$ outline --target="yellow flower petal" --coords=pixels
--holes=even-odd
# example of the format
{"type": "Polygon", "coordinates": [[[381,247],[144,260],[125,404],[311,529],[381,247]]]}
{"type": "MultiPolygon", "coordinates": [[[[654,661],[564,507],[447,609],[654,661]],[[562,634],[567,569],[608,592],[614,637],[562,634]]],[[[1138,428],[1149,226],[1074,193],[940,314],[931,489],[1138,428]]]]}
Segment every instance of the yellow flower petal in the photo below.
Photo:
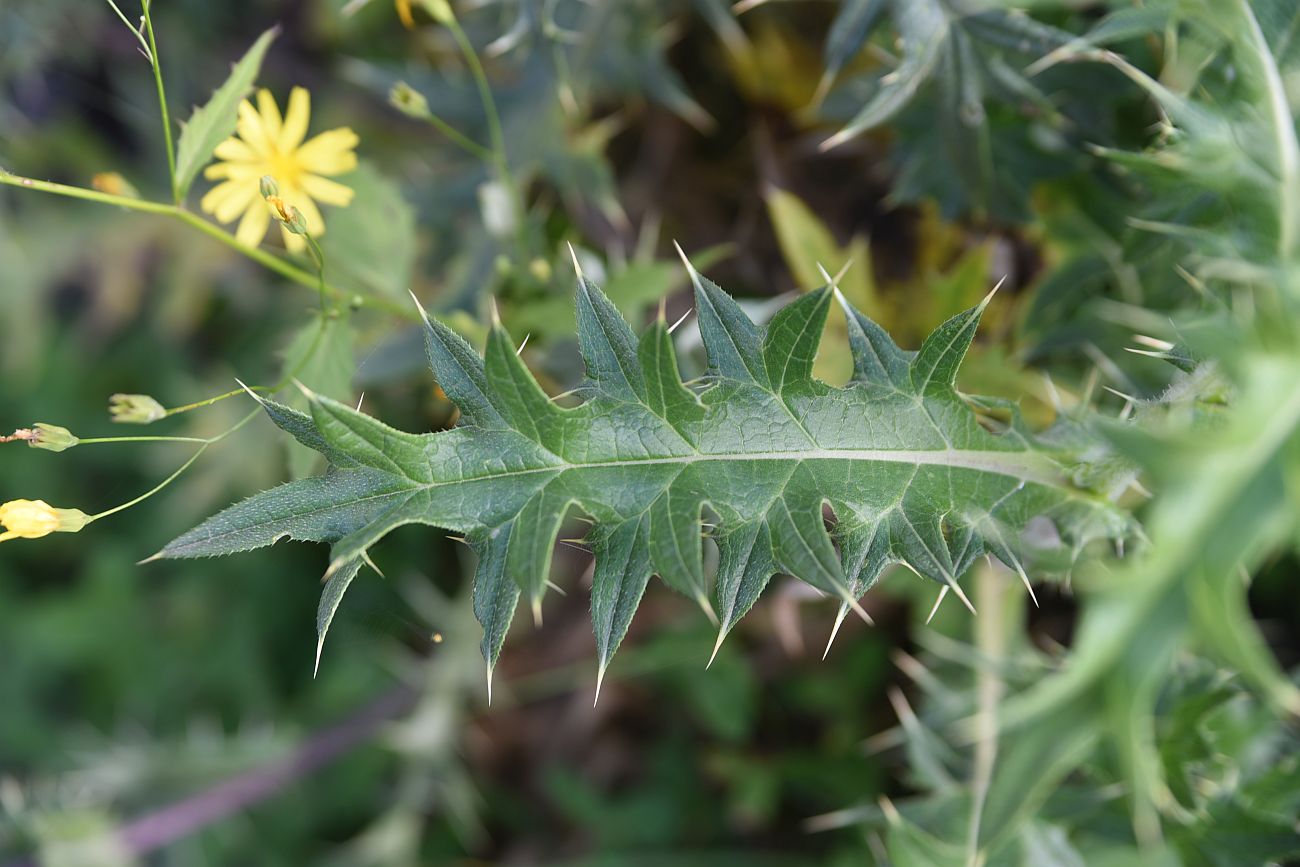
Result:
{"type": "MultiPolygon", "coordinates": [[[[353,200],[354,190],[321,176],[341,174],[356,168],[358,136],[349,128],[337,128],[303,142],[310,124],[311,99],[308,91],[299,87],[292,89],[283,117],[273,96],[265,89],[258,91],[254,101],[244,100],[238,108],[237,136],[220,143],[213,153],[221,161],[206,168],[205,177],[220,182],[201,199],[201,208],[224,224],[239,219],[236,238],[249,246],[260,244],[274,215],[264,203],[260,179],[269,175],[275,179],[283,201],[300,211],[306,230],[313,235],[324,234],[325,224],[316,201],[342,207],[353,200]]],[[[301,251],[306,246],[301,237],[287,234],[285,244],[292,251],[301,251]]]]}
{"type": "Polygon", "coordinates": [[[411,0],[395,0],[396,10],[403,25],[408,29],[413,29],[415,24],[412,12],[411,0]]]}
{"type": "Polygon", "coordinates": [[[353,189],[337,182],[312,174],[304,174],[300,182],[302,187],[307,194],[316,200],[327,205],[346,206],[350,203],[354,195],[353,189]]]}
{"type": "Polygon", "coordinates": [[[296,156],[305,171],[321,175],[336,175],[350,171],[356,167],[357,159],[354,150],[359,141],[358,136],[349,128],[343,127],[321,133],[304,143],[298,150],[296,156]]]}
{"type": "Polygon", "coordinates": [[[248,100],[244,100],[239,106],[237,128],[238,135],[254,152],[258,158],[270,158],[273,154],[273,141],[268,137],[260,115],[248,100]]]}
{"type": "Polygon", "coordinates": [[[250,178],[260,179],[265,173],[265,163],[245,162],[223,162],[211,164],[204,172],[204,177],[210,180],[226,179],[244,181],[250,178]]]}
{"type": "Polygon", "coordinates": [[[263,88],[258,90],[257,97],[258,114],[260,115],[264,132],[273,143],[279,139],[282,126],[282,120],[279,109],[274,98],[268,89],[263,88]]]}
{"type": "Polygon", "coordinates": [[[239,224],[236,233],[236,239],[247,246],[255,247],[260,245],[265,236],[271,220],[270,211],[259,202],[254,202],[245,213],[239,224]]]}
{"type": "Polygon", "coordinates": [[[280,151],[286,154],[293,152],[304,140],[308,127],[310,115],[310,93],[302,87],[294,87],[291,92],[283,123],[278,140],[280,151]]]}
{"type": "Polygon", "coordinates": [[[251,188],[248,184],[232,181],[231,184],[238,184],[238,188],[217,206],[213,214],[216,219],[223,224],[232,222],[246,210],[258,203],[259,195],[258,190],[251,188]]]}
{"type": "Polygon", "coordinates": [[[281,232],[284,244],[287,250],[293,253],[300,253],[304,251],[306,247],[306,243],[302,237],[288,231],[285,227],[281,226],[281,232]]]}
{"type": "Polygon", "coordinates": [[[226,181],[214,187],[206,193],[200,202],[200,209],[206,213],[214,213],[227,199],[238,194],[244,185],[236,181],[226,181]]]}
{"type": "Polygon", "coordinates": [[[42,500],[25,500],[19,499],[0,504],[0,524],[6,531],[0,535],[0,542],[17,538],[37,539],[55,532],[78,532],[92,519],[79,509],[65,509],[52,507],[42,500]]]}
{"type": "Polygon", "coordinates": [[[231,137],[219,144],[214,151],[214,155],[217,159],[235,161],[252,161],[258,158],[257,154],[243,141],[236,137],[231,137]]]}

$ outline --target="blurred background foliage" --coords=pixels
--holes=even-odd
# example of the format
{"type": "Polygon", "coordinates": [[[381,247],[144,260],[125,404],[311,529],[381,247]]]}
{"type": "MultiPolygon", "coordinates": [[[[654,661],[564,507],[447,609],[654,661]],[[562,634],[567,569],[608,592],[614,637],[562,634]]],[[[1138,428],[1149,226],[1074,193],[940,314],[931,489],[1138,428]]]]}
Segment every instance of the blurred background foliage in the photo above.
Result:
{"type": "MultiPolygon", "coordinates": [[[[1058,716],[997,757],[958,734],[962,722],[1061,668],[1077,635],[1078,603],[1069,586],[1038,587],[1038,607],[999,572],[974,574],[979,619],[949,605],[926,624],[936,589],[899,574],[866,599],[877,626],[851,622],[821,662],[835,607],[785,586],[769,594],[705,671],[713,631],[690,602],[652,591],[593,709],[594,661],[582,590],[548,609],[545,627],[510,639],[489,709],[467,590],[469,551],[434,533],[402,529],[375,550],[387,577],[358,580],[338,614],[318,677],[310,676],[323,551],[290,545],[229,561],[135,563],[222,504],[315,468],[260,419],[207,452],[177,486],[80,534],[3,546],[0,565],[0,863],[65,865],[818,864],[966,864],[964,821],[978,798],[991,830],[982,863],[1011,865],[1262,864],[1293,853],[1300,786],[1295,725],[1202,644],[1179,647],[1139,723],[1116,712],[1058,716]],[[1143,837],[1132,755],[1157,757],[1163,834],[1143,837]],[[203,795],[236,808],[189,827],[175,809],[203,795]],[[247,802],[221,782],[233,777],[266,785],[247,802]]],[[[567,243],[627,316],[644,320],[663,301],[674,320],[691,306],[672,240],[757,315],[842,268],[841,289],[908,347],[1006,277],[961,379],[964,389],[1016,400],[1032,423],[1087,405],[1113,416],[1216,415],[1226,386],[1121,350],[1214,294],[1187,267],[1188,233],[1144,231],[1140,221],[1218,228],[1251,204],[1158,177],[1109,157],[1162,145],[1169,134],[1140,80],[1109,63],[1078,63],[1110,48],[1178,94],[1257,106],[1236,80],[1233,36],[1195,2],[1035,2],[1027,12],[953,0],[806,2],[495,0],[454,5],[490,76],[522,214],[495,175],[411,111],[411,92],[475,142],[490,136],[472,77],[451,34],[415,2],[410,28],[384,0],[159,0],[153,12],[173,118],[202,103],[262,30],[281,27],[258,81],[282,99],[297,84],[313,91],[313,131],[348,124],[361,135],[354,205],[325,212],[328,279],[359,302],[339,310],[303,380],[410,431],[443,428],[455,413],[428,376],[407,288],[473,342],[492,298],[553,394],[579,385],[567,243]]],[[[320,326],[316,295],[167,218],[5,188],[0,193],[0,424],[56,423],[84,436],[113,434],[104,405],[113,392],[145,392],[174,407],[291,370],[320,326]]],[[[75,0],[13,0],[0,9],[0,168],[83,187],[99,172],[118,172],[146,198],[168,198],[151,67],[109,5],[75,0]]],[[[62,454],[0,447],[1,492],[99,511],[149,488],[186,458],[185,445],[104,445],[62,454]]],[[[1253,559],[1249,606],[1282,669],[1300,659],[1294,556],[1278,545],[1253,559]]],[[[1281,3],[1257,2],[1295,107],[1296,14],[1281,3]]],[[[211,436],[246,411],[235,399],[155,425],[161,433],[211,436]]],[[[832,321],[817,365],[823,379],[842,382],[850,368],[842,320],[832,321]]],[[[566,586],[590,586],[590,555],[575,543],[556,553],[566,586]]],[[[687,372],[703,369],[690,319],[676,335],[687,372]]],[[[1221,233],[1241,261],[1251,261],[1250,240],[1221,233]]]]}

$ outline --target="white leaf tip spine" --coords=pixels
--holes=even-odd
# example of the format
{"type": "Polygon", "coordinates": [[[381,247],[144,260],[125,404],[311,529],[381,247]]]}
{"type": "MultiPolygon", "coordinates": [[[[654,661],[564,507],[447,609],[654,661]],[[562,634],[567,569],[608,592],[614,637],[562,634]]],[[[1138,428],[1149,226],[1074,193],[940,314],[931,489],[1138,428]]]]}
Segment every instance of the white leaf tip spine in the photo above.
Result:
{"type": "Polygon", "coordinates": [[[575,248],[571,242],[565,242],[570,254],[576,277],[580,281],[584,279],[584,273],[577,256],[575,248]]]}

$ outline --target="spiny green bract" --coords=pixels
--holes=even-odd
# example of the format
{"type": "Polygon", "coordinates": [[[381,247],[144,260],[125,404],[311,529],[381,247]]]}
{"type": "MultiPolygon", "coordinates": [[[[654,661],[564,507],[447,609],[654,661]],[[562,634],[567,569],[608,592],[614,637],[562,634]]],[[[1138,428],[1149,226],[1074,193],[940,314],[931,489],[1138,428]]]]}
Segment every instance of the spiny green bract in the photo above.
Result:
{"type": "Polygon", "coordinates": [[[1130,519],[1103,497],[1068,480],[1080,477],[1067,448],[1026,432],[1016,419],[1000,434],[985,429],[953,383],[985,304],[957,315],[938,328],[917,352],[903,352],[877,324],[844,303],[855,363],[853,381],[839,389],[813,379],[812,367],[830,304],[839,294],[830,286],[798,298],[760,329],[724,291],[691,269],[699,325],[710,366],[698,394],[682,383],[669,332],[661,318],[638,339],[600,289],[580,275],[577,292],[578,333],[590,380],[581,406],[564,409],[542,392],[499,322],[493,322],[483,358],[448,328],[427,316],[427,352],[440,385],[462,414],[453,430],[423,435],[406,434],[333,400],[311,394],[310,415],[262,400],[274,422],[330,461],[326,475],[283,485],[232,506],[166,546],[160,557],[196,557],[253,549],[283,537],[332,543],[332,558],[317,620],[321,641],[343,593],[376,542],[397,526],[419,522],[463,534],[479,556],[473,595],[489,667],[495,664],[521,593],[539,610],[560,523],[575,508],[593,519],[592,617],[602,673],[625,634],[651,575],[699,602],[719,624],[719,641],[751,607],[774,572],[790,573],[841,602],[841,619],[889,564],[901,563],[966,599],[957,582],[975,558],[989,552],[1023,574],[1022,561],[1064,552],[1067,562],[1094,538],[1120,539],[1132,530],[1130,519]],[[705,509],[720,563],[712,583],[704,572],[702,545],[705,509]],[[1044,520],[1050,541],[1031,548],[1024,531],[1033,519],[1044,520]],[[826,506],[836,519],[827,531],[826,506]]]}

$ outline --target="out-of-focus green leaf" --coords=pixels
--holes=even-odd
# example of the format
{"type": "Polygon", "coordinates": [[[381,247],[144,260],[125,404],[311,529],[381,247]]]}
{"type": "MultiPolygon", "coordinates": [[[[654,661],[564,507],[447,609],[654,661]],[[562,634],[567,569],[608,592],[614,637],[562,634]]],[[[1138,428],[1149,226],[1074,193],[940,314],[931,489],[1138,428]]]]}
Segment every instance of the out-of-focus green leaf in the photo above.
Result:
{"type": "Polygon", "coordinates": [[[838,73],[863,46],[877,19],[884,10],[887,0],[844,0],[828,33],[824,51],[827,74],[832,76],[838,73]]]}
{"type": "MultiPolygon", "coordinates": [[[[285,351],[284,372],[315,392],[345,402],[351,399],[351,384],[355,369],[352,332],[350,318],[345,313],[317,314],[296,333],[285,351]]],[[[297,442],[287,442],[290,478],[304,479],[320,468],[322,461],[320,454],[297,442]]],[[[294,393],[286,399],[287,406],[306,407],[307,401],[303,395],[294,393]]]]}
{"type": "MultiPolygon", "coordinates": [[[[839,275],[836,285],[850,303],[874,319],[882,318],[873,278],[870,248],[866,238],[854,236],[846,247],[842,247],[822,221],[794,194],[778,188],[770,188],[765,195],[769,217],[773,224],[784,259],[795,277],[800,290],[808,292],[826,285],[821,269],[831,276],[839,275]]],[[[815,369],[817,377],[832,384],[848,381],[853,364],[844,317],[842,311],[834,310],[830,315],[815,369]]]]}
{"type": "Polygon", "coordinates": [[[330,281],[364,292],[404,298],[410,287],[416,252],[415,212],[412,206],[406,201],[398,184],[380,173],[372,164],[364,162],[340,181],[354,190],[355,196],[347,207],[330,209],[327,221],[328,230],[319,240],[330,281]]]}
{"type": "Polygon", "coordinates": [[[948,18],[938,0],[909,0],[902,2],[893,2],[895,24],[898,28],[902,54],[898,67],[882,78],[876,94],[837,134],[827,141],[826,147],[833,147],[887,121],[904,108],[926,82],[939,61],[949,28],[948,18]]]}

